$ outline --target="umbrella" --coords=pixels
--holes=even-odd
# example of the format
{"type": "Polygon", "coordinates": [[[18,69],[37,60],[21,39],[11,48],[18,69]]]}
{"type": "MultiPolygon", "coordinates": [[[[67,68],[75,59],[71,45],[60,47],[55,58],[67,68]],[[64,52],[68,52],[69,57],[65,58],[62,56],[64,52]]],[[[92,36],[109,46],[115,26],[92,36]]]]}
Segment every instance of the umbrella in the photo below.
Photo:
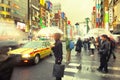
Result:
{"type": "Polygon", "coordinates": [[[93,28],[95,29],[91,29],[85,36],[86,37],[95,37],[95,38],[103,34],[105,34],[111,37],[112,35],[109,31],[103,28],[93,28]]]}
{"type": "Polygon", "coordinates": [[[56,33],[58,33],[63,34],[62,30],[56,27],[44,27],[46,28],[42,28],[42,29],[38,31],[37,36],[50,36],[56,33]]]}

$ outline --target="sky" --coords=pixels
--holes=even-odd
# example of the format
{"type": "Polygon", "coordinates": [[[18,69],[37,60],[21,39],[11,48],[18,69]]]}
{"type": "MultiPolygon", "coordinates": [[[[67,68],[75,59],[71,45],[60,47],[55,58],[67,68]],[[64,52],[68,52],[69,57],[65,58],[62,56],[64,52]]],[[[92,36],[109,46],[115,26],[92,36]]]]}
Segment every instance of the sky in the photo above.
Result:
{"type": "Polygon", "coordinates": [[[67,17],[68,17],[68,21],[69,19],[73,25],[74,24],[77,22],[84,22],[86,17],[92,18],[91,17],[92,9],[95,4],[94,4],[93,0],[49,0],[53,3],[61,3],[62,8],[62,12],[63,10],[65,12],[67,17]]]}

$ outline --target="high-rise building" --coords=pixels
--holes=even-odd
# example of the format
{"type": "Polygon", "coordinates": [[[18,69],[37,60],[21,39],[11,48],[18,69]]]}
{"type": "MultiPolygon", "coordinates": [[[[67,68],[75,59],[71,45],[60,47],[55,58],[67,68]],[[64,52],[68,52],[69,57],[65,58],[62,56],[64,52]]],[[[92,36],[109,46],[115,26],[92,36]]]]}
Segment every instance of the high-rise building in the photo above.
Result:
{"type": "Polygon", "coordinates": [[[114,10],[113,5],[113,0],[109,0],[109,10],[108,8],[109,12],[109,22],[110,30],[113,30],[113,8],[114,10]]]}
{"type": "Polygon", "coordinates": [[[11,12],[10,1],[8,0],[0,0],[0,18],[11,18],[11,12]]]}
{"type": "Polygon", "coordinates": [[[101,0],[101,12],[100,10],[101,14],[100,18],[101,20],[101,26],[104,27],[104,0],[101,0]]]}
{"type": "Polygon", "coordinates": [[[54,17],[53,22],[52,22],[54,26],[58,26],[59,28],[63,25],[60,24],[62,23],[61,20],[61,4],[59,3],[55,4],[53,4],[52,12],[54,13],[54,17]]]}
{"type": "Polygon", "coordinates": [[[114,15],[113,19],[113,23],[114,29],[116,29],[120,30],[120,0],[113,0],[113,13],[114,15]]]}
{"type": "Polygon", "coordinates": [[[61,11],[61,4],[59,3],[55,3],[57,4],[54,4],[52,9],[53,13],[58,13],[58,11],[61,11]]]}
{"type": "Polygon", "coordinates": [[[96,10],[96,27],[102,28],[106,28],[108,30],[109,29],[109,25],[108,20],[109,22],[108,9],[108,0],[95,0],[96,10]]]}
{"type": "Polygon", "coordinates": [[[40,25],[41,29],[43,25],[46,25],[45,21],[46,23],[46,9],[45,4],[45,0],[39,0],[40,2],[40,16],[42,24],[40,25]]]}
{"type": "Polygon", "coordinates": [[[18,23],[18,22],[26,24],[27,28],[26,26],[26,29],[28,32],[31,28],[33,28],[31,29],[38,28],[38,23],[39,17],[38,19],[39,15],[40,9],[39,11],[40,4],[38,0],[8,0],[10,1],[11,11],[11,15],[14,19],[16,26],[18,23]]]}
{"type": "Polygon", "coordinates": [[[91,17],[92,28],[96,28],[96,7],[94,5],[91,17]]]}
{"type": "Polygon", "coordinates": [[[46,7],[46,15],[45,16],[46,20],[45,24],[46,22],[46,26],[52,26],[51,22],[52,24],[52,17],[53,19],[52,12],[52,3],[50,1],[46,1],[45,5],[46,3],[45,9],[46,7]]]}
{"type": "Polygon", "coordinates": [[[101,4],[102,0],[95,0],[96,12],[95,11],[96,15],[96,27],[102,27],[101,22],[102,21],[101,18],[101,4]]]}
{"type": "Polygon", "coordinates": [[[27,17],[28,13],[28,1],[24,0],[8,0],[10,1],[11,11],[11,16],[14,18],[16,25],[18,21],[21,22],[23,22],[27,20],[28,16],[27,17]]]}

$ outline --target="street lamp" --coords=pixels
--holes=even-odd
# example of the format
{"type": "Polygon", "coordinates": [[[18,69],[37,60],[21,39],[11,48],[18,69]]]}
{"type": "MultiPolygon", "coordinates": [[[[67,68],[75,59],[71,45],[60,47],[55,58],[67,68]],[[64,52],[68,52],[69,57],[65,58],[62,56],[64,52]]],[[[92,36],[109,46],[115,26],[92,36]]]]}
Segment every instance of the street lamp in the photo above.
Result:
{"type": "Polygon", "coordinates": [[[89,24],[90,18],[86,17],[88,18],[85,18],[86,23],[87,27],[87,34],[88,32],[90,28],[89,29],[89,24]]]}
{"type": "Polygon", "coordinates": [[[78,29],[79,23],[77,23],[75,25],[77,30],[76,31],[78,32],[76,32],[78,36],[79,32],[79,27],[78,29]]]}

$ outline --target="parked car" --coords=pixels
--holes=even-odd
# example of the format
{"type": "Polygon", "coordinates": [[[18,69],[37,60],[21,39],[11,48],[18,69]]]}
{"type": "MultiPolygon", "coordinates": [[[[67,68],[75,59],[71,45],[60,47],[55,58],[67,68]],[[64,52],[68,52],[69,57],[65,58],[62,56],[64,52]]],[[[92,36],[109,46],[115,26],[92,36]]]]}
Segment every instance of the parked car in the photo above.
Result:
{"type": "Polygon", "coordinates": [[[19,57],[20,61],[20,62],[29,63],[30,62],[31,63],[38,64],[40,60],[41,59],[47,56],[52,54],[52,50],[51,50],[49,41],[31,41],[25,44],[21,47],[17,49],[9,51],[8,54],[9,56],[13,56],[17,55],[21,57],[19,57]]]}

